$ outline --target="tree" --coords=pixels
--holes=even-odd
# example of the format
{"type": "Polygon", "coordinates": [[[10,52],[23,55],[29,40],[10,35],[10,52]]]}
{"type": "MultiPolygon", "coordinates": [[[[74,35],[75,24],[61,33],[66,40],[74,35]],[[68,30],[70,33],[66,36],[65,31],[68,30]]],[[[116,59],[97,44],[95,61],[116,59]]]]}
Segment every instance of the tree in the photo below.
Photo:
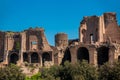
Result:
{"type": "Polygon", "coordinates": [[[50,69],[46,68],[42,68],[40,69],[41,75],[41,79],[46,80],[60,80],[59,77],[60,79],[59,74],[60,66],[52,66],[50,69]]]}
{"type": "Polygon", "coordinates": [[[102,66],[99,68],[99,80],[120,80],[120,62],[116,62],[112,64],[112,65],[108,63],[106,63],[102,66]]]}
{"type": "Polygon", "coordinates": [[[85,61],[77,63],[74,64],[67,62],[64,63],[64,65],[56,66],[54,66],[49,69],[44,69],[41,75],[42,78],[46,80],[98,80],[98,74],[96,68],[89,64],[85,61]]]}
{"type": "Polygon", "coordinates": [[[24,80],[25,79],[25,75],[23,74],[21,69],[19,69],[21,68],[13,64],[12,64],[8,66],[3,68],[0,68],[0,80],[24,80]]]}
{"type": "Polygon", "coordinates": [[[98,80],[98,76],[97,69],[93,66],[88,63],[88,62],[83,60],[82,62],[79,62],[73,65],[73,69],[71,74],[72,78],[72,80],[98,80]]]}

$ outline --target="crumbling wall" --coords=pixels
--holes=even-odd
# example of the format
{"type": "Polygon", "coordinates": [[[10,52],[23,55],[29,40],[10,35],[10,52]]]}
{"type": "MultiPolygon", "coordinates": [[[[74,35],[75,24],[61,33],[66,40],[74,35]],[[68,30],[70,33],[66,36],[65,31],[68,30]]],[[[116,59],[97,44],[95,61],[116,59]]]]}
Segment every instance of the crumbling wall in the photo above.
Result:
{"type": "Polygon", "coordinates": [[[82,32],[80,32],[81,36],[80,37],[80,41],[86,43],[93,43],[98,41],[99,35],[98,29],[99,31],[98,27],[99,29],[99,17],[95,16],[90,16],[92,17],[84,17],[84,19],[81,23],[81,27],[80,25],[81,29],[80,31],[82,32]]]}
{"type": "Polygon", "coordinates": [[[117,25],[116,14],[114,13],[104,13],[104,17],[105,27],[105,36],[104,37],[106,41],[109,41],[115,43],[120,43],[120,30],[118,24],[117,25]]]}
{"type": "MultiPolygon", "coordinates": [[[[44,33],[44,29],[40,28],[34,28],[36,29],[31,28],[27,30],[26,33],[26,46],[27,50],[31,50],[32,44],[31,46],[32,42],[36,42],[35,43],[38,51],[39,48],[39,50],[50,51],[52,50],[49,45],[45,35],[44,33]]],[[[33,46],[35,47],[34,44],[33,46]]]]}
{"type": "Polygon", "coordinates": [[[4,53],[4,41],[5,33],[0,31],[0,62],[3,61],[4,53]]]}

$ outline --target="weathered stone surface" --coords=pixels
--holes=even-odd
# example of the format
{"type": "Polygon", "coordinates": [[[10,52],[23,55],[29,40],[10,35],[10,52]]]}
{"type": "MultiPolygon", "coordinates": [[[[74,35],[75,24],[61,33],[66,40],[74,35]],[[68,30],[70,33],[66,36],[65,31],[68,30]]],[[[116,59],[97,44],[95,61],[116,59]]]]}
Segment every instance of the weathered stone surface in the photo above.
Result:
{"type": "Polygon", "coordinates": [[[42,66],[49,67],[53,65],[59,65],[65,62],[66,61],[68,61],[74,64],[75,62],[84,60],[84,59],[88,61],[91,64],[95,65],[95,66],[104,64],[105,62],[109,62],[112,64],[114,61],[119,60],[120,60],[120,27],[118,26],[115,13],[105,13],[101,16],[88,16],[84,17],[82,21],[80,22],[79,33],[79,39],[76,39],[68,40],[68,35],[64,33],[59,33],[55,35],[55,46],[50,46],[48,42],[44,33],[44,29],[42,28],[30,28],[27,30],[22,31],[24,32],[10,32],[12,31],[4,32],[0,31],[0,66],[2,65],[6,65],[10,63],[14,63],[18,65],[24,64],[25,62],[35,64],[39,64],[42,68],[42,66]]]}

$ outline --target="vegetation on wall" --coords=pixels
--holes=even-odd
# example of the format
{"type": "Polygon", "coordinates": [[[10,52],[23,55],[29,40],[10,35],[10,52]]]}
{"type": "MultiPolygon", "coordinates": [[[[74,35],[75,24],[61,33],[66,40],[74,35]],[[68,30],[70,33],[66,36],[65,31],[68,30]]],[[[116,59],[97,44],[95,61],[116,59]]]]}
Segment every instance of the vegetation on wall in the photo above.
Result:
{"type": "Polygon", "coordinates": [[[17,41],[15,45],[16,45],[15,48],[16,50],[20,50],[20,42],[17,41]]]}

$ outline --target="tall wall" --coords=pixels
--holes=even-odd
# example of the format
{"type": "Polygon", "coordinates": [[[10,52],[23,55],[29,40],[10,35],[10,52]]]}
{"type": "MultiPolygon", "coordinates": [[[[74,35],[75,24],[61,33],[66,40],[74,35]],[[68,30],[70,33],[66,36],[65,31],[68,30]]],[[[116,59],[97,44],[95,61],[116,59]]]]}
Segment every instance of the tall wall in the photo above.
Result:
{"type": "Polygon", "coordinates": [[[22,32],[20,33],[21,35],[21,51],[26,51],[26,32],[22,32]]]}
{"type": "Polygon", "coordinates": [[[104,13],[104,17],[105,29],[105,37],[104,35],[105,41],[110,41],[114,43],[119,43],[120,41],[120,31],[119,27],[117,23],[116,17],[116,13],[104,13]]]}
{"type": "Polygon", "coordinates": [[[105,30],[105,26],[104,19],[104,15],[103,15],[99,17],[99,42],[104,42],[104,38],[105,30]]]}
{"type": "Polygon", "coordinates": [[[2,61],[4,56],[4,39],[5,35],[3,31],[2,33],[0,30],[0,61],[2,61]]]}
{"type": "Polygon", "coordinates": [[[84,17],[82,21],[81,22],[79,30],[79,36],[80,42],[86,43],[90,43],[94,42],[92,43],[99,42],[110,42],[117,43],[115,42],[119,43],[120,41],[120,35],[119,37],[120,33],[120,29],[117,23],[116,17],[116,13],[104,13],[103,15],[98,17],[96,16],[84,17]]]}
{"type": "Polygon", "coordinates": [[[26,44],[27,48],[26,46],[27,50],[33,50],[33,49],[47,51],[51,51],[52,50],[49,45],[45,35],[44,33],[44,29],[40,28],[34,28],[36,29],[29,28],[31,29],[26,30],[26,44]]]}
{"type": "Polygon", "coordinates": [[[97,42],[99,38],[99,34],[98,30],[99,26],[99,17],[95,16],[90,16],[92,17],[84,17],[83,21],[81,22],[80,31],[79,36],[80,34],[80,42],[89,43],[93,43],[97,42]]]}
{"type": "Polygon", "coordinates": [[[86,33],[87,29],[86,22],[86,18],[84,16],[84,18],[80,24],[79,31],[79,41],[85,43],[86,39],[86,33]]]}
{"type": "Polygon", "coordinates": [[[4,41],[4,56],[3,60],[5,64],[8,64],[9,63],[11,54],[16,53],[19,57],[19,53],[21,49],[21,35],[17,32],[12,32],[8,31],[10,32],[5,32],[4,41]]]}
{"type": "Polygon", "coordinates": [[[21,47],[21,37],[19,33],[11,32],[6,32],[5,35],[6,36],[5,39],[6,43],[5,41],[6,46],[6,50],[17,50],[18,47],[20,51],[21,47]]]}

